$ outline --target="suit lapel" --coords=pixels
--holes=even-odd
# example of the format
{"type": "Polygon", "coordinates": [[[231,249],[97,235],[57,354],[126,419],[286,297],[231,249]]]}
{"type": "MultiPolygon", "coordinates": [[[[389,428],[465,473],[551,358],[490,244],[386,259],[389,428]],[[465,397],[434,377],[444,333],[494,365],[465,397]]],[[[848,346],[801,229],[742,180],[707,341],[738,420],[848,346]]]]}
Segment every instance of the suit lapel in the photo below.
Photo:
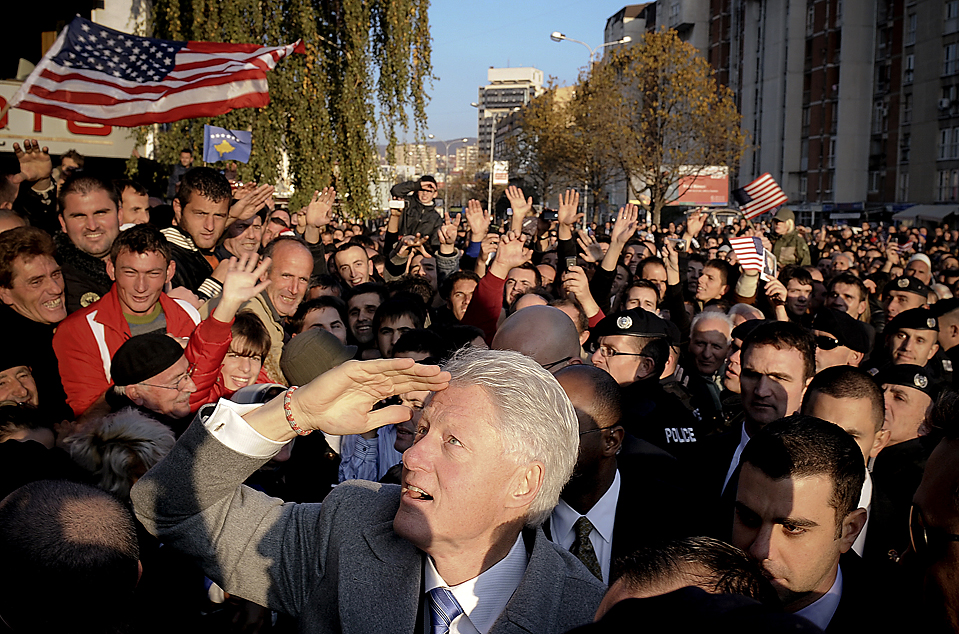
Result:
{"type": "Polygon", "coordinates": [[[524,539],[533,541],[532,550],[524,577],[511,597],[504,610],[491,628],[489,634],[517,634],[555,631],[554,620],[560,609],[559,602],[563,594],[564,576],[555,573],[563,568],[562,564],[552,560],[560,557],[542,531],[538,529],[534,531],[524,531],[524,539]]]}
{"type": "Polygon", "coordinates": [[[363,532],[364,540],[344,547],[339,555],[342,562],[351,562],[353,569],[340,565],[339,579],[340,617],[344,634],[374,631],[409,633],[420,632],[417,620],[422,584],[423,553],[394,533],[391,520],[367,528],[363,532]]]}

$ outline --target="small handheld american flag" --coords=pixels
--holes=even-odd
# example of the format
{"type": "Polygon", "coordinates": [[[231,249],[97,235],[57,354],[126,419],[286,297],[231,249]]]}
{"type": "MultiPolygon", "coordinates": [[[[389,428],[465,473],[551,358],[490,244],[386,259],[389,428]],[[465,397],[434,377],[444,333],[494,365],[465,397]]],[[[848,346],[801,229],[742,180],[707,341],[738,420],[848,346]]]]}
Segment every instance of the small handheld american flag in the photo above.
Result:
{"type": "Polygon", "coordinates": [[[262,47],[258,45],[168,41],[131,35],[102,26],[77,16],[60,34],[57,40],[11,100],[10,106],[46,115],[75,121],[128,127],[220,115],[237,108],[266,106],[269,102],[266,72],[274,68],[279,60],[297,49],[299,43],[277,47],[262,47]]]}
{"type": "Polygon", "coordinates": [[[739,205],[746,219],[752,219],[787,202],[788,198],[783,191],[769,173],[764,174],[744,187],[734,191],[733,196],[739,205]]]}

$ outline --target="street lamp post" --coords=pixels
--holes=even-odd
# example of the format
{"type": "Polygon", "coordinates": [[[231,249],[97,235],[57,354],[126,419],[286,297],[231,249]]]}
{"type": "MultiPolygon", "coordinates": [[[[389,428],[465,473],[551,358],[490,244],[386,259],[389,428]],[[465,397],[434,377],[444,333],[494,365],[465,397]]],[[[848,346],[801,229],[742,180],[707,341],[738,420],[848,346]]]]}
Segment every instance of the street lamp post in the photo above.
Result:
{"type": "MultiPolygon", "coordinates": [[[[589,61],[591,65],[594,61],[595,54],[602,51],[605,47],[620,44],[628,43],[632,40],[631,36],[627,35],[618,40],[604,43],[595,48],[591,47],[583,41],[568,37],[564,34],[558,31],[551,32],[550,38],[555,42],[570,41],[583,45],[589,52],[589,61]]],[[[585,212],[588,207],[588,202],[589,186],[586,182],[584,193],[584,209],[583,224],[585,229],[587,225],[587,218],[588,214],[585,212]]]]}
{"type": "MultiPolygon", "coordinates": [[[[491,130],[490,135],[490,148],[488,180],[488,205],[487,209],[490,214],[493,214],[492,203],[493,171],[496,119],[495,114],[488,110],[484,110],[484,119],[488,118],[492,119],[490,126],[491,130]]],[[[480,108],[479,103],[473,102],[469,105],[476,108],[480,108]]]]}
{"type": "Polygon", "coordinates": [[[448,184],[449,172],[448,166],[449,158],[449,149],[448,144],[455,142],[468,142],[467,138],[454,139],[447,141],[436,139],[433,134],[428,134],[428,139],[444,144],[444,154],[445,158],[444,165],[444,204],[448,214],[450,202],[448,201],[449,195],[449,182],[448,184]]]}

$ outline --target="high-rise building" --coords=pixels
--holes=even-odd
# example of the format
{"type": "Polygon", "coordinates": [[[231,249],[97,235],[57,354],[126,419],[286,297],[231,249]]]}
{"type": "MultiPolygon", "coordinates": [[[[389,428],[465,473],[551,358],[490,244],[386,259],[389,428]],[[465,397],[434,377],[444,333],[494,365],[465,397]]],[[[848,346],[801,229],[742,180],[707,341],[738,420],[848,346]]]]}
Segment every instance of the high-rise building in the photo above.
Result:
{"type": "MultiPolygon", "coordinates": [[[[627,5],[607,20],[604,32],[604,43],[617,42],[628,35],[634,43],[648,30],[656,26],[656,2],[648,2],[640,4],[627,5]]],[[[612,45],[603,50],[608,51],[622,45],[612,45]]]]}
{"type": "Polygon", "coordinates": [[[524,106],[532,99],[544,92],[542,71],[532,67],[498,68],[489,67],[488,72],[488,85],[479,87],[477,140],[479,155],[486,158],[481,160],[488,162],[491,137],[497,121],[515,110],[524,106]]]}
{"type": "Polygon", "coordinates": [[[790,200],[809,220],[811,214],[836,214],[843,219],[860,212],[894,211],[910,204],[959,201],[959,0],[785,0],[776,3],[757,0],[711,0],[708,57],[718,80],[733,89],[751,144],[738,170],[738,187],[767,171],[781,183],[790,200]]]}
{"type": "Polygon", "coordinates": [[[394,154],[394,164],[398,167],[405,167],[407,172],[418,175],[437,175],[437,155],[435,147],[429,144],[396,144],[394,154]]]}
{"type": "Polygon", "coordinates": [[[457,147],[455,151],[455,165],[451,166],[450,173],[455,174],[460,174],[469,177],[476,173],[478,169],[478,148],[476,144],[457,147]]]}

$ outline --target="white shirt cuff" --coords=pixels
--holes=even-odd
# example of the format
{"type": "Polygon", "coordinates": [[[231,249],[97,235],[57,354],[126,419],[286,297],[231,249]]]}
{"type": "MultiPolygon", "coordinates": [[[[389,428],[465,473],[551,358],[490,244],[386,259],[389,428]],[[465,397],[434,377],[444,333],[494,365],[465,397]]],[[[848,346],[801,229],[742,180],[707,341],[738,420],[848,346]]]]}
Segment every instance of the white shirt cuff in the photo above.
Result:
{"type": "Polygon", "coordinates": [[[221,398],[217,403],[212,413],[202,421],[209,433],[225,446],[236,452],[253,458],[264,459],[273,458],[287,443],[269,439],[255,431],[242,417],[246,414],[262,406],[262,404],[240,404],[221,398]]]}

